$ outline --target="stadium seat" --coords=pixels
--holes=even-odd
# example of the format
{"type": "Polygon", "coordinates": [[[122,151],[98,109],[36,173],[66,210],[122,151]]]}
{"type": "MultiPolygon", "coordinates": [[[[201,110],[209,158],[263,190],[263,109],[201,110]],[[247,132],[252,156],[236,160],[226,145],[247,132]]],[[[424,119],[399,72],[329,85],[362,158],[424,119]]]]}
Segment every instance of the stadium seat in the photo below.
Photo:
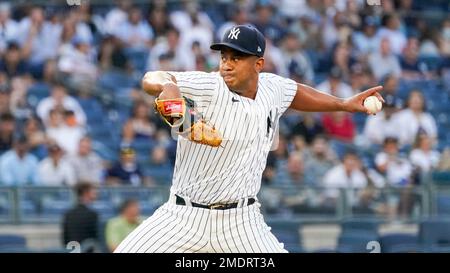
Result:
{"type": "Polygon", "coordinates": [[[450,172],[436,172],[438,171],[432,173],[432,179],[436,186],[437,185],[442,186],[446,186],[450,185],[450,172]]]}
{"type": "Polygon", "coordinates": [[[4,234],[0,235],[0,249],[4,249],[21,248],[25,248],[26,246],[26,239],[24,236],[11,234],[4,234]]]}
{"type": "Polygon", "coordinates": [[[367,233],[377,234],[378,232],[379,221],[375,219],[367,218],[354,218],[350,219],[344,220],[341,223],[341,229],[344,233],[348,230],[354,231],[369,232],[367,233]]]}
{"type": "Polygon", "coordinates": [[[420,252],[421,248],[418,243],[418,237],[416,234],[398,233],[390,233],[392,234],[387,234],[380,236],[379,240],[381,247],[381,251],[384,253],[395,253],[416,252],[420,252]]]}
{"type": "Polygon", "coordinates": [[[292,253],[296,253],[303,252],[302,245],[302,239],[299,232],[300,226],[298,223],[289,221],[284,221],[272,221],[267,224],[271,227],[271,231],[280,242],[284,244],[285,249],[292,253]]]}
{"type": "Polygon", "coordinates": [[[450,220],[431,219],[427,220],[420,221],[419,230],[419,241],[426,250],[431,252],[433,248],[435,249],[441,247],[450,247],[450,220]]]}
{"type": "Polygon", "coordinates": [[[347,229],[339,235],[337,242],[337,246],[336,251],[342,253],[368,253],[371,251],[367,248],[370,241],[378,241],[378,235],[374,233],[366,231],[358,230],[353,230],[347,229]]]}

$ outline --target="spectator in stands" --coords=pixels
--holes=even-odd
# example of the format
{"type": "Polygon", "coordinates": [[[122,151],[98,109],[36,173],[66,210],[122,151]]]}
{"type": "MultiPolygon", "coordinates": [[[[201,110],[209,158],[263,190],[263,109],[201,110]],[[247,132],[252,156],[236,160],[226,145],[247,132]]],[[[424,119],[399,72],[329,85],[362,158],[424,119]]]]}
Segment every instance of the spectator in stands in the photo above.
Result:
{"type": "Polygon", "coordinates": [[[31,8],[28,16],[21,20],[19,24],[19,31],[20,35],[18,40],[21,47],[24,58],[28,60],[34,76],[40,78],[42,75],[42,70],[44,62],[49,59],[56,57],[58,51],[61,28],[60,24],[54,24],[46,20],[43,8],[35,6],[31,8]]]}
{"type": "MultiPolygon", "coordinates": [[[[339,195],[339,189],[346,189],[346,192],[349,204],[356,206],[359,202],[359,198],[355,190],[360,189],[365,189],[368,185],[368,180],[362,169],[362,166],[357,154],[351,152],[347,152],[344,156],[341,164],[335,166],[326,173],[323,179],[323,185],[325,188],[323,204],[326,206],[335,206],[339,195]]],[[[383,185],[374,185],[378,187],[383,185]]]]}
{"type": "Polygon", "coordinates": [[[332,66],[330,67],[337,67],[340,69],[341,73],[341,80],[348,82],[350,78],[351,66],[356,63],[354,62],[356,61],[353,57],[351,53],[352,51],[352,45],[346,41],[344,42],[337,43],[332,52],[332,66]]]}
{"type": "Polygon", "coordinates": [[[419,79],[425,76],[432,76],[427,70],[426,64],[419,61],[418,57],[419,55],[419,42],[417,38],[412,37],[408,39],[407,43],[403,51],[403,53],[400,59],[400,62],[402,70],[402,78],[406,80],[410,79],[419,79]]]}
{"type": "Polygon", "coordinates": [[[450,147],[446,147],[442,153],[440,159],[437,170],[438,169],[440,171],[450,171],[450,147]]]}
{"type": "Polygon", "coordinates": [[[130,148],[122,148],[120,152],[120,161],[116,163],[108,170],[106,182],[109,185],[131,185],[138,186],[144,184],[143,177],[142,173],[136,161],[136,155],[134,150],[130,148]]]}
{"type": "Polygon", "coordinates": [[[123,43],[124,47],[133,51],[139,51],[148,50],[151,48],[154,35],[153,31],[151,27],[146,21],[142,19],[142,15],[141,10],[137,7],[133,7],[129,10],[127,19],[124,23],[120,24],[113,34],[123,43]]]}
{"type": "Polygon", "coordinates": [[[393,54],[400,55],[405,47],[407,42],[406,35],[400,30],[401,24],[401,18],[397,14],[393,13],[389,13],[385,15],[384,14],[382,22],[383,27],[378,31],[377,35],[382,40],[386,39],[389,43],[392,50],[393,54]]]}
{"type": "Polygon", "coordinates": [[[76,176],[74,170],[72,166],[64,155],[64,150],[55,143],[50,143],[48,146],[48,156],[41,161],[38,166],[38,175],[41,179],[42,185],[47,186],[71,186],[75,185],[77,181],[76,176]]]}
{"type": "Polygon", "coordinates": [[[43,130],[43,127],[40,121],[37,117],[32,116],[25,121],[24,129],[24,134],[27,138],[29,143],[30,152],[36,156],[40,160],[44,158],[47,154],[47,146],[46,148],[47,139],[45,134],[43,130]]]}
{"type": "Polygon", "coordinates": [[[368,60],[369,65],[376,79],[379,80],[388,74],[392,74],[397,77],[401,76],[401,67],[397,57],[391,51],[391,45],[388,38],[382,38],[380,42],[380,50],[369,55],[368,60]]]}
{"type": "Polygon", "coordinates": [[[153,40],[158,41],[159,38],[163,38],[167,36],[167,30],[174,27],[170,23],[167,11],[165,6],[158,6],[156,5],[152,8],[151,8],[147,18],[148,19],[148,23],[150,24],[154,31],[155,39],[153,40]]]}
{"type": "Polygon", "coordinates": [[[28,103],[27,97],[27,93],[31,85],[31,79],[27,77],[22,77],[16,76],[18,77],[11,78],[11,84],[10,109],[12,114],[14,115],[15,119],[21,123],[32,115],[34,111],[33,107],[28,103]]]}
{"type": "MultiPolygon", "coordinates": [[[[10,108],[10,98],[11,98],[10,94],[11,92],[9,84],[5,83],[1,83],[3,76],[7,79],[6,75],[1,72],[0,73],[0,116],[7,113],[10,114],[11,109],[10,108]]],[[[0,119],[1,121],[1,117],[0,119]]]]}
{"type": "Polygon", "coordinates": [[[140,214],[140,210],[138,201],[133,199],[126,199],[121,205],[119,211],[121,215],[108,220],[105,231],[106,241],[108,248],[110,252],[114,252],[115,248],[125,239],[127,235],[131,232],[141,223],[140,214]]]}
{"type": "Polygon", "coordinates": [[[440,155],[438,151],[432,149],[432,143],[430,138],[427,134],[418,134],[414,145],[414,149],[411,152],[409,157],[410,161],[414,167],[418,168],[420,173],[427,173],[437,168],[439,163],[440,155]]]}
{"type": "Polygon", "coordinates": [[[104,171],[105,173],[104,165],[102,160],[92,149],[92,142],[89,136],[84,136],[79,143],[78,152],[70,157],[69,160],[75,172],[78,181],[89,181],[93,183],[98,185],[102,183],[104,179],[104,171]]]}
{"type": "Polygon", "coordinates": [[[75,36],[72,40],[73,47],[68,47],[60,55],[57,65],[58,71],[61,72],[64,77],[64,82],[69,85],[74,89],[91,89],[96,81],[98,74],[98,70],[96,65],[94,62],[94,57],[91,42],[86,38],[79,36],[75,36]]]}
{"type": "Polygon", "coordinates": [[[122,132],[122,143],[125,145],[131,144],[135,140],[143,139],[144,140],[149,140],[155,136],[157,128],[150,118],[150,109],[148,105],[145,101],[137,101],[134,105],[132,111],[132,115],[127,121],[124,125],[122,132]]]}
{"type": "Polygon", "coordinates": [[[281,50],[284,63],[284,66],[289,68],[290,73],[289,78],[297,77],[298,82],[312,83],[314,78],[314,72],[311,64],[309,59],[306,54],[302,49],[301,45],[297,37],[294,33],[289,33],[282,39],[282,45],[281,50]]]}
{"type": "Polygon", "coordinates": [[[82,127],[77,124],[73,111],[57,108],[50,111],[50,117],[46,126],[46,134],[48,138],[56,142],[68,155],[72,155],[76,153],[78,149],[78,145],[81,138],[85,135],[85,131],[82,127]]]}
{"type": "Polygon", "coordinates": [[[388,74],[382,79],[383,91],[384,95],[388,97],[392,97],[391,100],[393,100],[396,109],[401,109],[404,107],[404,103],[402,99],[400,98],[398,94],[399,78],[393,74],[388,74]]]}
{"type": "Polygon", "coordinates": [[[66,87],[60,84],[57,84],[52,87],[51,96],[46,98],[42,99],[37,106],[36,110],[37,114],[42,121],[46,124],[49,117],[50,111],[56,107],[61,107],[67,110],[73,111],[76,117],[77,124],[83,127],[86,123],[86,116],[83,110],[80,105],[75,98],[67,94],[67,90],[66,87]]]}
{"type": "Polygon", "coordinates": [[[302,113],[301,115],[302,119],[299,119],[298,123],[293,125],[291,131],[291,135],[298,135],[303,136],[307,144],[311,144],[316,137],[317,136],[324,133],[324,129],[321,123],[320,122],[313,114],[309,113],[302,113]]]}
{"type": "Polygon", "coordinates": [[[180,45],[180,32],[175,28],[172,27],[166,30],[166,35],[165,39],[162,39],[155,44],[149,57],[147,61],[147,70],[161,70],[159,59],[163,56],[169,56],[172,58],[169,58],[173,70],[179,71],[193,69],[194,67],[194,61],[193,57],[185,53],[180,45]]]}
{"type": "Polygon", "coordinates": [[[383,150],[375,156],[375,161],[376,167],[378,171],[386,177],[388,184],[392,186],[396,186],[405,187],[409,185],[413,182],[411,178],[413,170],[412,166],[408,159],[404,158],[399,154],[399,150],[398,139],[391,137],[386,137],[383,143],[383,150]]]}
{"type": "Polygon", "coordinates": [[[255,10],[256,14],[253,22],[254,26],[263,33],[265,37],[267,37],[272,40],[275,45],[279,45],[278,44],[284,36],[285,32],[283,28],[280,23],[276,19],[275,12],[275,8],[274,4],[267,1],[261,1],[256,4],[255,10]]]}
{"type": "Polygon", "coordinates": [[[247,9],[243,6],[241,6],[238,4],[234,4],[228,13],[228,18],[230,18],[230,20],[225,22],[219,26],[218,31],[216,32],[216,36],[215,38],[220,41],[228,28],[229,30],[232,26],[239,25],[247,24],[249,22],[249,18],[247,9]]]}
{"type": "Polygon", "coordinates": [[[97,188],[91,184],[85,182],[81,182],[75,186],[75,190],[77,198],[77,204],[71,209],[64,214],[62,222],[62,240],[64,245],[67,245],[69,242],[74,241],[80,243],[82,249],[84,249],[88,252],[92,252],[95,247],[88,247],[88,245],[92,246],[93,243],[98,243],[99,237],[98,225],[99,217],[98,213],[89,207],[97,198],[97,188]]]}
{"type": "Polygon", "coordinates": [[[322,122],[326,135],[331,138],[338,141],[346,143],[350,143],[352,142],[356,132],[356,127],[352,119],[351,114],[344,112],[334,112],[332,113],[326,113],[322,115],[322,122]]]}
{"type": "Polygon", "coordinates": [[[329,146],[327,139],[321,135],[317,135],[314,139],[310,147],[306,150],[304,155],[305,163],[305,185],[323,185],[323,178],[327,171],[333,167],[337,161],[337,157],[333,151],[329,146]]]}
{"type": "Polygon", "coordinates": [[[446,18],[442,23],[442,26],[440,30],[440,35],[441,37],[439,47],[440,47],[440,51],[443,56],[450,57],[450,18],[446,18]]]}
{"type": "Polygon", "coordinates": [[[199,3],[196,1],[185,1],[186,9],[183,11],[175,11],[170,14],[171,23],[180,31],[180,44],[181,50],[184,54],[191,51],[192,44],[196,41],[199,43],[203,54],[209,54],[210,50],[209,46],[213,40],[213,32],[214,26],[208,14],[200,10],[199,3]]]}
{"type": "Polygon", "coordinates": [[[0,155],[12,148],[13,141],[16,124],[14,117],[11,113],[4,113],[0,115],[0,155]]]}
{"type": "Polygon", "coordinates": [[[21,136],[14,139],[14,148],[10,150],[3,154],[0,158],[0,180],[4,185],[9,186],[34,185],[38,185],[40,181],[38,175],[37,169],[38,165],[38,159],[33,155],[28,152],[28,140],[23,136],[21,136]]]}
{"type": "Polygon", "coordinates": [[[18,24],[15,20],[10,17],[11,13],[11,4],[7,2],[2,2],[0,5],[0,33],[2,33],[2,35],[0,35],[0,53],[3,55],[4,50],[8,47],[8,42],[12,41],[16,41],[18,38],[19,33],[18,32],[18,24]]]}
{"type": "Polygon", "coordinates": [[[9,41],[6,46],[6,50],[0,62],[0,70],[5,72],[8,77],[20,76],[25,75],[29,73],[28,65],[26,61],[22,58],[19,44],[14,41],[9,41]]]}
{"type": "Polygon", "coordinates": [[[104,31],[108,34],[114,34],[114,33],[121,25],[125,23],[128,17],[128,11],[131,9],[133,1],[131,0],[117,0],[116,2],[116,6],[113,8],[106,14],[104,22],[104,31]]]}
{"type": "Polygon", "coordinates": [[[302,155],[300,152],[291,152],[288,158],[287,164],[288,182],[287,180],[288,185],[292,185],[299,186],[304,185],[304,174],[305,176],[304,161],[302,155]]]}
{"type": "Polygon", "coordinates": [[[353,33],[353,42],[358,53],[362,55],[362,57],[368,56],[368,55],[377,51],[379,47],[379,36],[376,35],[377,29],[377,25],[376,18],[372,16],[366,16],[363,23],[362,31],[358,31],[353,33]]]}
{"type": "Polygon", "coordinates": [[[127,58],[126,59],[125,53],[119,41],[115,36],[109,35],[102,38],[100,45],[99,47],[98,60],[99,71],[103,72],[107,72],[111,70],[118,70],[124,72],[128,71],[131,67],[131,65],[127,58]]]}
{"type": "Polygon", "coordinates": [[[421,90],[412,90],[409,95],[407,103],[408,108],[401,110],[398,114],[399,124],[398,131],[401,132],[401,136],[400,143],[403,145],[412,145],[414,142],[418,133],[425,133],[431,138],[433,146],[437,140],[437,127],[436,122],[432,115],[426,112],[425,102],[421,90]]]}
{"type": "Polygon", "coordinates": [[[321,91],[330,94],[343,98],[352,96],[353,95],[353,91],[351,87],[342,80],[343,75],[341,69],[337,67],[333,67],[330,72],[327,80],[319,84],[316,88],[321,91]]]}
{"type": "Polygon", "coordinates": [[[290,67],[287,67],[283,59],[283,55],[282,51],[278,47],[274,45],[272,40],[266,37],[266,48],[264,57],[265,59],[265,64],[263,70],[263,72],[275,73],[287,77],[290,75],[295,78],[303,77],[303,71],[301,71],[301,68],[297,62],[293,62],[290,67]]]}
{"type": "Polygon", "coordinates": [[[400,127],[399,120],[395,114],[398,110],[395,104],[395,98],[391,95],[387,95],[384,97],[385,101],[382,111],[374,115],[367,117],[363,133],[364,138],[372,144],[382,145],[386,137],[394,137],[400,139],[401,133],[398,128],[400,127]]]}

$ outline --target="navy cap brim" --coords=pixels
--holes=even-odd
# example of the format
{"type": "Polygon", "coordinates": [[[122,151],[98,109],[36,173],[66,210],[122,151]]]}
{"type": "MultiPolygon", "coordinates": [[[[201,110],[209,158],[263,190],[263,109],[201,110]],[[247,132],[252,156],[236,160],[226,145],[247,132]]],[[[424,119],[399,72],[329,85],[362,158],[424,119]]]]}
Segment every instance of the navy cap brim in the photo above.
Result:
{"type": "Polygon", "coordinates": [[[215,50],[222,50],[223,47],[227,47],[238,51],[247,54],[255,56],[259,56],[237,45],[230,43],[215,43],[210,46],[210,49],[215,50]]]}

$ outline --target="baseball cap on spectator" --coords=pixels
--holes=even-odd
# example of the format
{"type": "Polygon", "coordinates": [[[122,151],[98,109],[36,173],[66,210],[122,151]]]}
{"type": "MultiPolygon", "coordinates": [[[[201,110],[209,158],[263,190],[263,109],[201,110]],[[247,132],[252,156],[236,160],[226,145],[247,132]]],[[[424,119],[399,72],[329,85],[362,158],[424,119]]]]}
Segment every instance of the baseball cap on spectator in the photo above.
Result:
{"type": "Polygon", "coordinates": [[[231,48],[238,51],[246,54],[258,56],[263,58],[266,45],[264,36],[259,30],[254,27],[250,25],[236,25],[227,30],[224,35],[220,43],[211,44],[210,48],[213,50],[221,50],[225,47],[231,48]]]}

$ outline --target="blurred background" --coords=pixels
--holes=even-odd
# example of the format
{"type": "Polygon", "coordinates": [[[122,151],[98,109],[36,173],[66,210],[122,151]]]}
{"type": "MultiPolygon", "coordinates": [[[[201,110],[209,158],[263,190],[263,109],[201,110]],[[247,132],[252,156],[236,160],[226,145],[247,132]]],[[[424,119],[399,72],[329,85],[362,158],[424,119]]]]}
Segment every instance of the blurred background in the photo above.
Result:
{"type": "Polygon", "coordinates": [[[382,112],[372,116],[345,113],[311,114],[287,111],[280,121],[280,141],[277,150],[270,152],[259,197],[265,218],[275,234],[291,252],[450,252],[450,3],[446,0],[389,0],[371,1],[353,0],[303,0],[187,1],[91,0],[71,1],[35,1],[0,2],[0,252],[111,252],[125,236],[167,199],[175,160],[176,142],[171,138],[169,129],[153,111],[152,98],[140,91],[140,81],[145,71],[164,70],[180,71],[191,70],[216,71],[220,57],[208,48],[230,25],[251,23],[264,33],[267,39],[265,71],[288,77],[339,97],[348,97],[374,85],[384,85],[383,95],[386,101],[382,112]]]}

